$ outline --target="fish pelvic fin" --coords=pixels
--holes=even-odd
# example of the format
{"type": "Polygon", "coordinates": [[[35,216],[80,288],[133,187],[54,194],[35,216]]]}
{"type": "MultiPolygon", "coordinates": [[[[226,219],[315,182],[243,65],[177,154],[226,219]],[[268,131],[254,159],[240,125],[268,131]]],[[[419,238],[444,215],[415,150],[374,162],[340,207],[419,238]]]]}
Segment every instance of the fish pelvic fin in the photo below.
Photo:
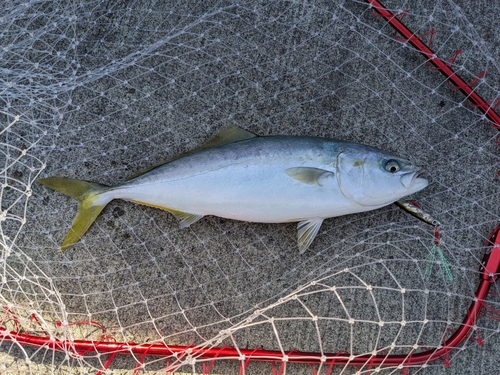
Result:
{"type": "Polygon", "coordinates": [[[108,186],[90,182],[73,179],[57,177],[36,180],[38,183],[48,187],[51,189],[71,197],[78,201],[78,210],[71,227],[64,239],[59,250],[61,252],[67,250],[83,236],[104,208],[114,197],[107,197],[103,194],[109,190],[108,186]]]}
{"type": "Polygon", "coordinates": [[[299,222],[297,226],[298,232],[298,241],[299,253],[302,254],[309,248],[317,234],[322,224],[323,220],[322,218],[313,218],[315,219],[310,219],[299,222]]]}

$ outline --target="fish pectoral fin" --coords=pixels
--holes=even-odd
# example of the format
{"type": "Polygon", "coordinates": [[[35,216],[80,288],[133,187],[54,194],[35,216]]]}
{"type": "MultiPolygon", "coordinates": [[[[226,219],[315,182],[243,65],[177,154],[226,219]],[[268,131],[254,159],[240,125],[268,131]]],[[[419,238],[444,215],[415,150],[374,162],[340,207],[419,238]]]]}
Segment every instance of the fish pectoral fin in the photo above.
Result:
{"type": "Polygon", "coordinates": [[[292,178],[302,183],[310,185],[326,186],[333,182],[334,173],[330,171],[322,169],[310,167],[293,167],[285,170],[285,173],[292,178]]]}
{"type": "Polygon", "coordinates": [[[180,227],[183,228],[189,227],[192,224],[203,218],[204,215],[187,213],[188,212],[176,211],[175,212],[169,211],[173,213],[176,218],[180,220],[180,227]]]}
{"type": "Polygon", "coordinates": [[[304,253],[309,247],[313,241],[317,234],[322,224],[323,219],[319,218],[314,218],[316,219],[311,219],[302,221],[298,223],[297,227],[298,231],[298,245],[300,254],[304,253]]]}

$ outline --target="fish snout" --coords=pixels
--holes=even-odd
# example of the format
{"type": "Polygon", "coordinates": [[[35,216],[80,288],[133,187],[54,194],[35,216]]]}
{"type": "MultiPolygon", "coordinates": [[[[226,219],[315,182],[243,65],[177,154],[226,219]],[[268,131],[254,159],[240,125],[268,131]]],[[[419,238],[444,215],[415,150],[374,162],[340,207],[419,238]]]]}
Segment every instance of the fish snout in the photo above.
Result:
{"type": "Polygon", "coordinates": [[[417,184],[419,185],[419,191],[428,185],[428,181],[425,177],[425,172],[423,169],[419,169],[415,171],[408,172],[402,175],[400,180],[403,185],[404,186],[409,189],[416,186],[413,185],[417,184]]]}

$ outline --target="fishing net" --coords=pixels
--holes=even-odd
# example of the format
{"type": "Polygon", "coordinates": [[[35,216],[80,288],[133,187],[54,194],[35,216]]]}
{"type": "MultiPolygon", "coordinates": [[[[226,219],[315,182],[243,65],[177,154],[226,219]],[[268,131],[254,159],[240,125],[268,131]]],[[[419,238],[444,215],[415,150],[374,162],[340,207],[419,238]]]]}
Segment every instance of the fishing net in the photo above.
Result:
{"type": "Polygon", "coordinates": [[[442,374],[493,373],[498,370],[500,290],[496,278],[500,248],[494,246],[499,218],[499,150],[494,110],[500,94],[499,38],[495,28],[500,10],[495,2],[439,1],[384,1],[385,8],[372,1],[280,1],[250,2],[222,1],[30,1],[3,1],[0,5],[0,305],[0,367],[3,374],[67,373],[90,374],[118,373],[307,374],[442,374]],[[298,255],[295,224],[258,224],[207,217],[183,230],[169,212],[121,201],[111,202],[83,238],[65,253],[56,252],[78,208],[74,201],[34,183],[39,178],[53,176],[77,178],[112,185],[125,180],[141,170],[197,147],[231,124],[261,135],[285,134],[331,137],[372,145],[410,159],[425,167],[432,184],[411,198],[442,224],[435,228],[393,205],[375,211],[325,220],[314,243],[306,253],[298,255]],[[452,340],[455,330],[464,330],[463,338],[452,340]]]}

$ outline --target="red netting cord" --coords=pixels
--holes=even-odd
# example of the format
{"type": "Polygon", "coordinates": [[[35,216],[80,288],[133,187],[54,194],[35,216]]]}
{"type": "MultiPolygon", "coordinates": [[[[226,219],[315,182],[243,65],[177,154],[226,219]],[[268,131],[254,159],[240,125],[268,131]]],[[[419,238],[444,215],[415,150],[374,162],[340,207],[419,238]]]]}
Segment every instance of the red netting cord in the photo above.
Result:
{"type": "Polygon", "coordinates": [[[4,322],[10,318],[12,318],[12,319],[14,323],[15,331],[13,332],[19,332],[20,330],[19,323],[16,315],[12,313],[8,306],[3,306],[5,311],[6,311],[6,313],[5,317],[0,321],[4,322]]]}
{"type": "Polygon", "coordinates": [[[134,370],[133,375],[138,375],[140,372],[142,368],[142,366],[147,355],[147,351],[146,353],[145,351],[137,362],[135,367],[134,370]]]}
{"type": "MultiPolygon", "coordinates": [[[[458,49],[452,56],[452,57],[448,59],[446,63],[447,63],[448,66],[453,66],[454,64],[456,59],[463,51],[462,49],[458,49]]],[[[429,62],[428,60],[425,64],[428,69],[434,71],[440,70],[437,68],[429,64],[429,62]]],[[[429,42],[429,47],[431,47],[430,43],[429,42]]]]}
{"type": "Polygon", "coordinates": [[[492,313],[486,313],[485,316],[486,317],[489,319],[500,321],[500,310],[496,309],[491,306],[490,306],[485,303],[484,302],[483,307],[491,312],[492,313]]]}
{"type": "Polygon", "coordinates": [[[275,375],[282,375],[285,368],[285,361],[282,361],[279,369],[277,373],[275,366],[275,362],[271,362],[272,370],[272,374],[275,375]]]}
{"type": "Polygon", "coordinates": [[[104,375],[110,366],[116,355],[117,354],[119,353],[115,352],[110,354],[103,365],[103,366],[102,370],[99,371],[95,374],[98,375],[104,375]]]}
{"type": "Polygon", "coordinates": [[[439,231],[438,226],[435,226],[434,229],[434,244],[437,246],[439,246],[440,242],[439,231]]]}
{"type": "MultiPolygon", "coordinates": [[[[443,348],[445,349],[444,354],[444,355],[441,359],[443,362],[444,369],[450,367],[451,364],[450,353],[453,349],[454,348],[449,348],[444,345],[445,344],[445,340],[443,338],[443,348]]],[[[453,331],[449,328],[445,331],[451,332],[453,331]]]]}
{"type": "MultiPolygon", "coordinates": [[[[286,362],[320,365],[330,362],[329,372],[333,364],[340,365],[365,366],[368,362],[370,366],[389,367],[419,365],[443,358],[448,358],[450,351],[458,347],[468,337],[474,326],[483,306],[491,285],[497,280],[500,269],[500,227],[497,227],[490,236],[488,247],[492,245],[492,251],[484,256],[480,282],[474,298],[461,325],[441,347],[416,353],[396,355],[357,355],[346,353],[313,353],[292,351],[286,352],[261,349],[209,348],[199,348],[192,346],[172,346],[161,343],[138,344],[133,342],[106,341],[109,337],[103,334],[99,341],[81,340],[61,340],[47,335],[41,336],[20,332],[17,318],[8,307],[4,307],[8,317],[14,320],[15,332],[0,326],[0,337],[8,341],[13,341],[18,344],[39,347],[82,355],[82,353],[96,352],[102,354],[110,353],[99,374],[108,369],[117,354],[127,354],[175,357],[178,364],[184,356],[199,359],[208,359],[212,358],[254,361],[262,361],[271,362],[275,373],[274,362],[281,361],[280,374],[286,362]]],[[[438,70],[455,86],[500,129],[500,116],[493,110],[499,103],[498,98],[490,105],[465,82],[451,67],[451,63],[442,60],[417,36],[412,33],[399,19],[376,0],[366,0],[380,16],[384,18],[409,43],[422,53],[429,62],[438,70]]]]}
{"type": "MultiPolygon", "coordinates": [[[[483,71],[479,73],[474,79],[467,83],[468,86],[472,88],[472,87],[476,86],[479,82],[487,73],[487,71],[483,71]]],[[[454,89],[459,89],[459,86],[457,86],[453,85],[448,79],[447,83],[450,88],[456,90],[454,89]]],[[[477,105],[469,100],[470,104],[470,105],[475,106],[477,105]]]]}
{"type": "Polygon", "coordinates": [[[484,342],[478,330],[476,330],[476,337],[470,337],[469,340],[477,342],[478,346],[483,346],[484,344],[484,342]]]}
{"type": "Polygon", "coordinates": [[[240,370],[239,375],[244,375],[246,370],[248,367],[253,354],[252,352],[249,356],[243,357],[240,360],[240,370]]]}
{"type": "MultiPolygon", "coordinates": [[[[335,365],[335,358],[333,358],[330,362],[329,366],[325,374],[326,375],[330,375],[334,365],[335,365]]],[[[313,364],[310,364],[311,370],[312,368],[313,375],[318,375],[317,371],[316,370],[313,366],[313,364]]],[[[349,355],[349,353],[344,351],[337,353],[337,356],[342,354],[343,355],[349,355]]],[[[325,363],[321,363],[319,369],[324,365],[324,364],[325,363]]]]}
{"type": "MultiPolygon", "coordinates": [[[[387,21],[397,32],[403,36],[401,40],[409,43],[414,47],[438,70],[448,79],[449,84],[458,89],[469,99],[474,106],[478,107],[493,124],[496,128],[500,128],[500,116],[494,111],[494,107],[489,104],[466,82],[453,70],[450,63],[444,61],[437,56],[430,47],[426,44],[400,21],[402,17],[394,14],[385,8],[380,1],[374,0],[366,0],[372,7],[376,13],[387,21]]],[[[482,72],[478,77],[479,79],[487,72],[482,72]]]]}
{"type": "Polygon", "coordinates": [[[167,357],[166,362],[166,375],[173,375],[173,369],[171,372],[170,367],[171,369],[170,364],[170,357],[167,357]]]}
{"type": "MultiPolygon", "coordinates": [[[[43,328],[41,323],[39,319],[38,318],[35,313],[33,313],[31,314],[30,329],[31,327],[31,322],[36,322],[36,323],[40,328],[45,335],[49,335],[48,334],[44,328],[43,328]]],[[[28,331],[29,333],[29,328],[28,331]]]]}
{"type": "MultiPolygon", "coordinates": [[[[404,367],[399,369],[402,375],[408,375],[409,373],[409,367],[404,367]]],[[[410,361],[411,363],[411,358],[413,355],[413,351],[410,351],[408,358],[410,359],[409,363],[410,361]]]]}
{"type": "Polygon", "coordinates": [[[202,375],[209,375],[214,365],[217,358],[219,357],[219,353],[223,350],[226,348],[228,348],[228,346],[226,346],[221,348],[218,354],[216,354],[210,362],[208,366],[207,366],[206,362],[203,362],[202,365],[202,375]]]}
{"type": "MultiPolygon", "coordinates": [[[[176,356],[177,360],[188,355],[194,358],[205,359],[214,358],[240,360],[244,358],[251,361],[263,361],[272,362],[283,361],[286,355],[286,361],[291,363],[322,364],[335,361],[336,365],[364,366],[369,362],[372,366],[391,367],[402,365],[406,366],[423,364],[446,357],[450,351],[458,347],[469,335],[475,325],[489,291],[490,286],[497,280],[500,269],[500,225],[490,235],[488,246],[493,245],[491,251],[484,256],[480,282],[474,298],[461,325],[443,344],[440,348],[426,350],[418,353],[412,352],[411,356],[406,354],[396,355],[352,355],[348,353],[315,353],[291,351],[285,352],[260,349],[237,349],[228,347],[222,348],[198,348],[190,346],[170,346],[163,343],[143,344],[104,341],[68,340],[61,340],[45,336],[38,336],[10,331],[0,326],[0,334],[5,340],[14,341],[21,345],[43,347],[53,350],[81,353],[95,352],[102,353],[127,354],[159,356],[176,356]]],[[[113,358],[107,360],[106,364],[113,358]]]]}

